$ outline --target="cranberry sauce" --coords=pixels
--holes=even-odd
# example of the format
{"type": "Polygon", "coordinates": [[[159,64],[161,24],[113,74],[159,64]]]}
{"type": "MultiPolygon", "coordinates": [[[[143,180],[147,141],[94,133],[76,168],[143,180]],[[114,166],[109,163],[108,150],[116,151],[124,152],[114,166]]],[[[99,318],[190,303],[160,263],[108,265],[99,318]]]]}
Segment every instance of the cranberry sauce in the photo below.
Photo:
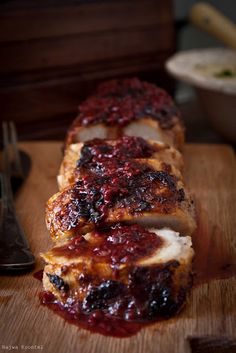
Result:
{"type": "Polygon", "coordinates": [[[145,162],[142,163],[134,160],[123,161],[116,159],[112,159],[107,161],[102,162],[90,163],[90,170],[79,168],[80,179],[74,184],[59,195],[52,205],[60,204],[60,211],[55,213],[55,220],[63,230],[79,227],[82,222],[89,223],[102,224],[111,213],[113,208],[116,212],[120,212],[120,217],[122,217],[122,213],[128,213],[135,216],[143,212],[150,212],[171,213],[176,207],[179,202],[183,201],[185,197],[184,190],[177,188],[177,180],[175,176],[170,174],[170,166],[163,164],[162,170],[156,170],[152,168],[145,162]]]}
{"type": "Polygon", "coordinates": [[[133,121],[148,116],[158,121],[163,129],[168,129],[174,126],[175,122],[175,117],[180,115],[179,114],[178,110],[170,96],[163,90],[150,83],[142,82],[135,78],[134,79],[130,79],[107,82],[99,87],[96,95],[90,97],[79,105],[79,115],[75,123],[75,125],[79,124],[84,125],[103,123],[109,125],[119,125],[124,126],[133,121]]]}
{"type": "Polygon", "coordinates": [[[93,282],[88,285],[84,298],[81,302],[69,294],[64,303],[58,302],[54,296],[48,292],[43,293],[41,299],[42,303],[47,305],[70,322],[92,331],[101,333],[107,335],[123,337],[129,336],[136,333],[143,326],[150,322],[159,321],[163,319],[168,319],[179,311],[185,301],[188,288],[176,288],[173,278],[173,274],[175,270],[179,265],[177,261],[172,261],[162,266],[136,267],[131,267],[128,277],[127,283],[111,280],[103,280],[99,283],[94,285],[93,282]]]}
{"type": "Polygon", "coordinates": [[[43,275],[43,270],[42,269],[38,271],[34,273],[33,272],[33,277],[38,280],[41,281],[42,281],[43,275]]]}
{"type": "Polygon", "coordinates": [[[78,167],[84,166],[92,162],[97,162],[115,158],[125,160],[132,158],[150,158],[152,155],[163,147],[157,147],[157,145],[153,146],[147,142],[147,141],[140,137],[123,136],[119,139],[111,142],[103,139],[95,139],[85,142],[81,150],[81,156],[77,163],[78,167]]]}
{"type": "Polygon", "coordinates": [[[68,322],[72,324],[76,325],[83,329],[89,330],[90,332],[102,334],[106,336],[121,337],[119,338],[129,337],[136,334],[141,329],[144,324],[126,321],[118,318],[112,317],[98,310],[93,312],[89,314],[84,313],[79,309],[79,305],[64,305],[56,300],[52,293],[43,291],[40,295],[41,303],[44,305],[46,305],[57,314],[62,317],[68,322]]]}
{"type": "Polygon", "coordinates": [[[149,231],[138,225],[132,225],[128,226],[119,224],[115,224],[106,229],[94,231],[88,240],[84,237],[78,236],[74,238],[69,242],[59,247],[54,247],[52,250],[54,256],[63,256],[67,258],[69,257],[82,256],[93,258],[93,262],[105,262],[114,265],[128,263],[136,261],[144,257],[152,255],[157,249],[162,246],[162,240],[154,233],[149,231]]]}

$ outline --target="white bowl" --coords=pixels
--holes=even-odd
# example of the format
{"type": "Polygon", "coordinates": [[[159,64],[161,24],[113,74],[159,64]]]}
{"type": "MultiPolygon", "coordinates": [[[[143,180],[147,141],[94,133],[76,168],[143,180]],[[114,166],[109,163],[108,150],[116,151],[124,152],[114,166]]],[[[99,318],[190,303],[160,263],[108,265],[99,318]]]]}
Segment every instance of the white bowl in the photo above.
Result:
{"type": "Polygon", "coordinates": [[[211,122],[213,127],[227,139],[232,142],[236,142],[236,51],[222,48],[214,48],[210,49],[200,49],[177,53],[167,61],[166,66],[168,72],[177,78],[194,86],[207,116],[211,122]]]}

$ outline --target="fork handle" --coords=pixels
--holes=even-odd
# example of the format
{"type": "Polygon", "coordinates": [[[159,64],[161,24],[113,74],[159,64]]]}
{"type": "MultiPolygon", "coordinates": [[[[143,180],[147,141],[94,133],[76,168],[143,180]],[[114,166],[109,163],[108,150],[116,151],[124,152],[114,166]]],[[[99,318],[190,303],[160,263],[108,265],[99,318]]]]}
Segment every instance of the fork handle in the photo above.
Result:
{"type": "Polygon", "coordinates": [[[1,173],[2,197],[2,202],[3,204],[1,210],[1,221],[0,228],[1,226],[0,241],[0,271],[25,270],[29,270],[34,266],[35,260],[34,256],[31,252],[26,238],[23,230],[17,218],[16,214],[13,200],[13,196],[9,179],[5,173],[1,173]]]}
{"type": "Polygon", "coordinates": [[[2,204],[3,208],[8,208],[10,203],[11,204],[13,205],[14,200],[13,195],[11,184],[10,177],[7,173],[3,171],[1,174],[1,186],[2,204]]]}

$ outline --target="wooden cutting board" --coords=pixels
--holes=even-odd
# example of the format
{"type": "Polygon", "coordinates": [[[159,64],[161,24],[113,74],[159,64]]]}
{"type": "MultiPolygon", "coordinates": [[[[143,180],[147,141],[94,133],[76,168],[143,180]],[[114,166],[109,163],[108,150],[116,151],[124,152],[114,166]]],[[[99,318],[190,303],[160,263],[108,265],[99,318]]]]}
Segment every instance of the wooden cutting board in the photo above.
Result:
{"type": "MultiPolygon", "coordinates": [[[[18,346],[18,352],[26,352],[25,348],[20,346],[34,346],[30,351],[69,353],[79,352],[88,353],[153,353],[161,352],[176,353],[191,352],[189,342],[191,337],[201,338],[206,336],[236,338],[236,298],[235,294],[236,244],[235,230],[236,226],[235,208],[236,202],[236,179],[235,158],[233,150],[229,146],[219,145],[202,145],[192,144],[185,147],[184,151],[186,183],[194,194],[197,206],[199,227],[192,240],[196,251],[195,268],[197,272],[196,283],[186,306],[179,316],[173,319],[153,325],[140,331],[136,336],[122,339],[93,334],[69,324],[50,310],[39,303],[38,294],[41,289],[41,283],[33,278],[32,273],[20,276],[0,276],[0,350],[5,351],[4,346],[18,346]]],[[[45,203],[52,194],[57,191],[56,177],[61,157],[61,142],[28,142],[21,146],[32,158],[33,166],[27,181],[22,188],[17,198],[16,203],[18,213],[29,240],[31,248],[36,257],[37,262],[36,271],[42,268],[43,264],[38,253],[48,250],[51,244],[44,220],[44,211],[45,203]]]]}

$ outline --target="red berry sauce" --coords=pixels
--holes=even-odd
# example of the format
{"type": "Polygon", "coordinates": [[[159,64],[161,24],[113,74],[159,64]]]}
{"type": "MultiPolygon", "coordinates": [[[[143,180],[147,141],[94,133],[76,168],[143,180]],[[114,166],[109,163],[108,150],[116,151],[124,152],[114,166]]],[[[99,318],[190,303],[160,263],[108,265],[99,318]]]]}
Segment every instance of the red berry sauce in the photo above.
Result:
{"type": "Polygon", "coordinates": [[[99,86],[95,95],[90,97],[79,105],[79,115],[73,126],[82,125],[87,126],[87,125],[103,123],[110,126],[117,125],[124,126],[133,121],[141,118],[148,117],[158,121],[163,129],[170,129],[176,122],[176,116],[179,116],[179,112],[172,99],[165,91],[150,83],[142,82],[138,78],[118,80],[107,82],[99,86]]]}
{"type": "Polygon", "coordinates": [[[176,207],[178,203],[184,200],[185,196],[183,189],[178,189],[177,184],[177,179],[174,175],[170,174],[170,166],[163,164],[162,170],[155,170],[147,163],[134,160],[112,159],[100,162],[89,163],[89,169],[82,167],[78,170],[79,174],[76,183],[61,193],[50,206],[53,213],[56,205],[60,206],[58,211],[53,214],[54,220],[61,230],[69,230],[72,228],[81,227],[83,222],[91,224],[102,225],[113,208],[118,212],[127,212],[135,216],[147,212],[171,213],[176,207]]]}
{"type": "Polygon", "coordinates": [[[141,261],[150,258],[163,244],[163,240],[156,234],[138,225],[127,226],[119,223],[103,229],[98,229],[85,238],[80,235],[63,245],[52,248],[50,256],[55,258],[63,256],[65,260],[60,270],[60,276],[54,272],[49,274],[45,268],[45,273],[59,297],[55,297],[51,292],[41,292],[41,303],[47,306],[69,322],[87,330],[105,335],[120,337],[128,337],[135,334],[143,327],[151,323],[170,318],[179,312],[185,302],[188,291],[191,284],[188,278],[182,288],[176,279],[175,272],[180,266],[179,262],[174,260],[161,264],[144,265],[141,261]],[[84,260],[77,263],[76,258],[92,260],[92,265],[84,260]]]}
{"type": "MultiPolygon", "coordinates": [[[[148,324],[169,318],[179,312],[185,301],[188,288],[176,288],[173,278],[173,272],[175,268],[179,266],[178,262],[172,261],[161,266],[154,266],[143,267],[131,266],[126,284],[118,280],[109,280],[100,278],[100,283],[95,279],[88,281],[86,278],[86,285],[85,296],[83,300],[78,300],[65,282],[62,287],[58,287],[58,278],[55,280],[52,275],[49,276],[50,282],[59,290],[63,293],[64,302],[59,302],[51,292],[43,292],[41,295],[41,303],[46,305],[68,321],[88,330],[106,335],[120,337],[127,337],[137,333],[140,329],[148,324]]],[[[78,286],[82,286],[81,281],[78,277],[78,286]]]]}
{"type": "Polygon", "coordinates": [[[140,137],[124,136],[119,139],[113,141],[109,141],[102,139],[97,138],[89,141],[85,142],[81,150],[80,154],[80,158],[77,163],[77,167],[85,166],[89,163],[100,162],[111,159],[115,158],[121,160],[134,159],[149,158],[156,152],[166,147],[164,146],[152,145],[147,141],[140,137]]]}
{"type": "Polygon", "coordinates": [[[77,326],[80,328],[85,329],[93,333],[98,333],[106,336],[110,336],[122,338],[129,337],[136,334],[145,324],[140,323],[136,322],[130,322],[117,318],[111,316],[106,314],[99,310],[93,311],[92,313],[88,314],[82,312],[79,307],[79,303],[75,303],[70,305],[64,305],[56,300],[56,299],[52,293],[44,291],[40,295],[41,304],[46,305],[57,314],[63,318],[68,322],[77,326]]]}
{"type": "Polygon", "coordinates": [[[60,247],[54,247],[52,251],[54,256],[63,256],[67,258],[84,255],[82,256],[93,258],[93,261],[98,263],[103,262],[109,263],[113,265],[129,263],[150,255],[159,247],[161,247],[162,243],[161,238],[154,233],[149,231],[138,225],[132,225],[128,226],[119,224],[115,224],[106,229],[95,230],[91,235],[92,239],[87,240],[80,235],[60,247]]]}

